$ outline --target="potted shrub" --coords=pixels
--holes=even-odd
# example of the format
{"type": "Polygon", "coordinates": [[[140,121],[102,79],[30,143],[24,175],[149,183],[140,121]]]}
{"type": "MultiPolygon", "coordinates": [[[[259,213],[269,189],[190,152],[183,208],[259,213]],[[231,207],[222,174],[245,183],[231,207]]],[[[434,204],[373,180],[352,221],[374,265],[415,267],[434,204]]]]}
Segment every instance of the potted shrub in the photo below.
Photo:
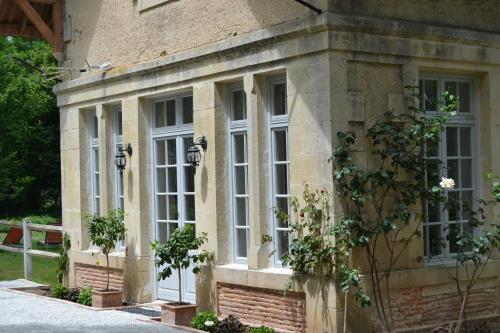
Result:
{"type": "Polygon", "coordinates": [[[191,320],[196,314],[196,305],[183,302],[182,297],[181,272],[194,264],[193,273],[199,273],[198,264],[205,262],[209,257],[209,253],[205,251],[198,252],[200,246],[207,240],[206,233],[198,237],[195,235],[195,231],[191,225],[187,225],[183,227],[176,229],[172,234],[169,240],[164,244],[160,244],[156,241],[152,243],[152,247],[155,252],[155,264],[158,268],[158,280],[166,279],[172,275],[174,269],[178,273],[178,287],[179,293],[177,302],[166,303],[161,305],[161,321],[175,325],[188,326],[191,320]]]}
{"type": "Polygon", "coordinates": [[[126,230],[123,221],[124,215],[122,210],[117,209],[109,212],[107,216],[92,215],[88,217],[89,229],[89,235],[91,244],[99,248],[100,252],[105,255],[106,259],[107,272],[106,287],[105,289],[92,289],[92,305],[95,307],[99,307],[103,308],[108,307],[117,307],[122,305],[123,291],[121,290],[111,290],[109,287],[109,275],[110,271],[109,262],[109,254],[115,247],[117,242],[124,240],[126,230]]]}

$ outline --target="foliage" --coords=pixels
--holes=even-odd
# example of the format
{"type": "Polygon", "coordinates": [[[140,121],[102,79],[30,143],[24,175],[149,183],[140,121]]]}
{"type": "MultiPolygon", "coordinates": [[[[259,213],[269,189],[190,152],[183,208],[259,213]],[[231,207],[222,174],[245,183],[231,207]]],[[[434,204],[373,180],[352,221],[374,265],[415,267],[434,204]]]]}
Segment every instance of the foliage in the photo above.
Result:
{"type": "Polygon", "coordinates": [[[277,332],[273,329],[265,326],[260,326],[262,327],[254,328],[250,328],[249,333],[275,333],[277,332]]]}
{"type": "Polygon", "coordinates": [[[246,329],[245,325],[243,325],[237,317],[233,315],[229,315],[229,316],[221,321],[216,331],[214,332],[219,333],[246,333],[247,329],[246,329]]]}
{"type": "Polygon", "coordinates": [[[76,303],[79,297],[80,291],[80,289],[78,288],[70,288],[68,293],[67,295],[64,299],[69,301],[74,302],[76,303]]]}
{"type": "MultiPolygon", "coordinates": [[[[388,111],[367,130],[365,136],[367,153],[370,161],[362,164],[356,162],[357,137],[354,132],[338,132],[339,145],[334,149],[332,158],[334,182],[343,210],[342,224],[336,234],[348,233],[347,247],[353,246],[364,249],[370,271],[371,288],[378,316],[387,331],[392,331],[393,326],[390,291],[390,278],[393,270],[412,239],[420,234],[421,215],[414,213],[416,207],[425,200],[437,202],[443,199],[438,186],[426,187],[426,161],[421,149],[427,144],[437,144],[450,116],[454,115],[457,107],[457,100],[453,95],[444,94],[445,103],[439,106],[439,113],[432,117],[423,117],[418,105],[418,94],[413,93],[409,113],[397,114],[388,111]],[[384,256],[385,260],[381,261],[379,256],[384,256]]],[[[344,274],[342,279],[347,285],[358,282],[356,274],[344,274]]]]}
{"type": "Polygon", "coordinates": [[[38,211],[55,212],[60,209],[60,166],[59,113],[57,109],[55,96],[52,92],[53,82],[48,82],[31,69],[25,67],[18,62],[13,57],[25,60],[38,67],[57,66],[50,45],[42,41],[33,41],[20,38],[2,37],[0,41],[0,134],[0,202],[0,216],[17,215],[22,213],[38,211]]]}
{"type": "Polygon", "coordinates": [[[77,299],[77,303],[88,306],[92,306],[92,290],[89,288],[81,288],[77,299]]]}
{"type": "Polygon", "coordinates": [[[70,291],[69,288],[68,288],[62,284],[57,284],[59,285],[54,286],[51,291],[54,298],[63,299],[67,299],[68,296],[70,291]]]}
{"type": "Polygon", "coordinates": [[[202,311],[204,312],[200,312],[192,319],[191,324],[192,327],[201,330],[208,332],[215,332],[219,323],[218,319],[215,313],[211,311],[202,311]]]}
{"type": "MultiPolygon", "coordinates": [[[[356,296],[362,306],[367,306],[370,302],[369,298],[359,286],[359,272],[350,266],[349,257],[352,246],[352,242],[349,237],[348,228],[349,221],[344,219],[335,223],[331,217],[331,194],[324,188],[312,192],[306,183],[303,193],[304,206],[302,208],[297,197],[291,198],[292,214],[292,219],[283,212],[278,212],[280,219],[290,220],[294,237],[290,247],[290,253],[283,255],[283,265],[292,267],[293,273],[292,280],[302,280],[308,277],[315,276],[323,283],[336,276],[340,281],[341,290],[345,293],[352,289],[356,289],[356,296]]],[[[291,282],[288,287],[291,288],[291,282]]]]}
{"type": "Polygon", "coordinates": [[[63,278],[67,275],[69,263],[69,259],[68,252],[71,246],[71,243],[70,238],[68,234],[64,233],[62,244],[62,245],[59,251],[59,255],[56,259],[57,265],[57,271],[56,269],[58,283],[62,283],[63,282],[63,278]]]}
{"type": "Polygon", "coordinates": [[[182,305],[181,280],[181,270],[189,268],[190,265],[194,264],[193,273],[197,274],[200,269],[198,265],[203,263],[211,256],[208,252],[203,250],[199,254],[197,251],[203,243],[207,241],[207,234],[205,233],[198,237],[196,236],[195,231],[191,225],[188,224],[181,228],[177,228],[171,235],[170,239],[164,244],[160,244],[156,241],[151,244],[152,248],[155,252],[155,264],[159,269],[158,276],[158,280],[166,279],[172,275],[173,270],[177,270],[179,285],[179,298],[178,303],[182,305]]]}
{"type": "Polygon", "coordinates": [[[115,247],[117,242],[125,239],[126,230],[123,222],[124,218],[124,214],[122,210],[116,209],[108,212],[107,216],[94,215],[88,216],[89,237],[92,245],[97,246],[106,257],[107,271],[107,282],[105,290],[109,290],[109,254],[115,247]]]}

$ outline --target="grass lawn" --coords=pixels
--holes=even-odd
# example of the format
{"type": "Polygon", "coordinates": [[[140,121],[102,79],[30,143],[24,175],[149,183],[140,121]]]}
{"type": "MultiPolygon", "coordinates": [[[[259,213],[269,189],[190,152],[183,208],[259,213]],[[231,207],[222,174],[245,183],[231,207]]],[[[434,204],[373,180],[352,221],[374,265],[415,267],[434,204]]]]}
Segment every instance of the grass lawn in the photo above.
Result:
{"type": "MultiPolygon", "coordinates": [[[[0,280],[16,280],[14,279],[24,278],[23,254],[0,251],[0,280]]],[[[55,259],[43,257],[32,257],[32,269],[33,281],[44,284],[53,285],[57,284],[56,271],[56,263],[55,259]]],[[[59,251],[59,247],[39,245],[38,243],[44,241],[45,237],[45,232],[32,232],[33,249],[55,252],[59,251]]],[[[43,216],[33,216],[32,219],[33,223],[40,224],[47,224],[56,220],[55,218],[43,216]]],[[[7,228],[4,226],[0,226],[0,244],[6,236],[7,228]]],[[[19,246],[22,247],[22,240],[19,246]]]]}

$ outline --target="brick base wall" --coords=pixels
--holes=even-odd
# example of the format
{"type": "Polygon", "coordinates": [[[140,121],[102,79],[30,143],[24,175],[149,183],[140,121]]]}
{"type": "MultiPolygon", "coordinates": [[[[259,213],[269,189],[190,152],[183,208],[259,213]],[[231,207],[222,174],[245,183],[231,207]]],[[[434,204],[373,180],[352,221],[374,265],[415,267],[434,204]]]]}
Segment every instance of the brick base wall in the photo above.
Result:
{"type": "MultiPolygon", "coordinates": [[[[461,306],[461,303],[457,293],[450,293],[431,295],[423,295],[421,287],[411,289],[401,289],[393,292],[393,311],[395,322],[398,328],[408,328],[426,325],[435,325],[447,323],[458,318],[461,306]]],[[[467,316],[470,318],[496,314],[496,287],[473,290],[469,296],[467,307],[467,316]]]]}
{"type": "MultiPolygon", "coordinates": [[[[106,267],[89,265],[83,264],[75,263],[75,267],[76,287],[89,287],[95,289],[103,289],[106,287],[107,273],[106,267]]],[[[110,288],[121,290],[123,290],[123,271],[114,269],[110,269],[110,288]]]]}
{"type": "Polygon", "coordinates": [[[305,294],[290,292],[283,296],[283,291],[248,287],[244,286],[227,284],[217,284],[218,315],[225,317],[230,314],[236,315],[244,324],[255,326],[265,325],[273,328],[280,332],[288,333],[297,332],[306,332],[306,305],[305,294]]]}

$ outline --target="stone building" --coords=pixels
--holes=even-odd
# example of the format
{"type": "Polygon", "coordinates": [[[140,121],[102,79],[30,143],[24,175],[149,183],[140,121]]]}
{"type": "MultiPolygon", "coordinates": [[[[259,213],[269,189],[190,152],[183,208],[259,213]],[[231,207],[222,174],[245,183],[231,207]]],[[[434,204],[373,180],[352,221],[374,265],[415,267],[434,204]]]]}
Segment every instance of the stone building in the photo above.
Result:
{"type": "MultiPolygon", "coordinates": [[[[137,302],[176,299],[176,278],[157,282],[150,242],[166,239],[175,227],[195,223],[197,232],[208,232],[207,250],[214,252],[214,262],[196,276],[188,272],[182,275],[184,298],[221,314],[235,313],[246,323],[270,325],[283,332],[340,332],[344,307],[339,291],[332,285],[325,300],[315,293],[314,282],[283,296],[282,291],[292,272],[279,262],[289,245],[288,225],[279,222],[273,214],[273,207],[288,208],[290,196],[302,194],[303,183],[334,188],[328,159],[336,142],[336,132],[349,129],[360,131],[387,110],[405,110],[405,86],[419,84],[430,97],[453,88],[464,103],[459,117],[450,127],[449,138],[442,142],[441,158],[462,165],[458,192],[464,195],[488,194],[480,175],[491,169],[500,174],[500,154],[495,150],[500,139],[500,6],[497,0],[310,0],[311,8],[292,0],[67,0],[64,9],[64,67],[90,67],[90,72],[75,75],[56,86],[61,124],[62,190],[64,230],[72,237],[69,284],[97,286],[103,281],[103,268],[97,265],[88,237],[85,215],[123,207],[128,236],[111,257],[113,284],[124,289],[126,301],[137,302]],[[204,136],[208,143],[195,174],[186,160],[186,151],[193,141],[204,136]],[[130,144],[133,150],[121,175],[113,163],[119,144],[130,144]],[[274,243],[262,243],[262,235],[272,235],[274,243]],[[110,63],[111,69],[93,69],[103,63],[110,63]]],[[[450,221],[440,216],[421,227],[425,240],[415,239],[408,248],[402,264],[394,274],[395,315],[400,329],[444,322],[457,316],[454,286],[441,266],[424,259],[436,249],[430,245],[450,221]]],[[[484,272],[473,296],[471,311],[477,316],[497,314],[500,309],[500,282],[495,259],[484,272]]],[[[368,312],[354,310],[347,315],[351,332],[369,332],[371,326],[368,312]]],[[[441,254],[444,258],[454,255],[451,242],[441,254]]]]}

